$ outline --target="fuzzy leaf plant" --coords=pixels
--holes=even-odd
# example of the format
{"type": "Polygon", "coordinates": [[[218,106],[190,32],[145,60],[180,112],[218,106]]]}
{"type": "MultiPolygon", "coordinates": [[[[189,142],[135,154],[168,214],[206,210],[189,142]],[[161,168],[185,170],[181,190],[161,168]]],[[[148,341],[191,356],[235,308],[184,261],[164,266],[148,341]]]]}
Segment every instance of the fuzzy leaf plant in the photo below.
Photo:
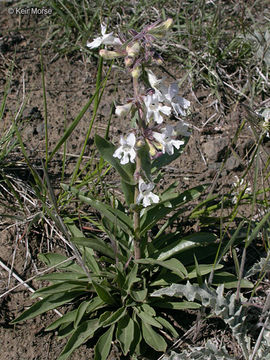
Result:
{"type": "MultiPolygon", "coordinates": [[[[192,233],[186,236],[179,230],[169,231],[173,221],[186,211],[194,200],[206,189],[205,185],[198,186],[180,193],[176,191],[177,184],[172,183],[163,191],[158,193],[158,183],[165,174],[167,165],[180,156],[191,134],[188,125],[183,119],[191,103],[179,95],[178,82],[166,83],[164,79],[159,79],[151,69],[164,63],[155,50],[155,40],[165,37],[173,21],[169,19],[163,22],[159,21],[147,26],[139,33],[131,29],[127,38],[123,34],[117,38],[102,25],[102,35],[87,44],[90,49],[103,47],[98,53],[106,60],[122,58],[126,69],[132,80],[133,88],[133,97],[123,104],[116,106],[116,115],[130,119],[131,128],[128,134],[121,136],[119,146],[96,134],[95,143],[101,155],[116,171],[120,177],[123,197],[118,199],[113,196],[109,202],[94,199],[87,188],[83,191],[81,186],[62,184],[62,188],[76,200],[85,204],[100,213],[100,227],[106,235],[101,238],[90,232],[87,236],[77,227],[75,221],[67,217],[63,218],[63,224],[70,235],[70,240],[80,253],[83,264],[74,262],[62,255],[52,253],[39,255],[47,266],[52,266],[58,270],[54,273],[41,276],[41,280],[49,280],[51,284],[35,292],[34,298],[42,298],[11,323],[15,324],[66,304],[73,303],[73,310],[68,309],[64,315],[47,327],[48,332],[58,329],[58,337],[70,337],[58,360],[66,360],[77,347],[93,338],[95,342],[95,359],[107,360],[113,342],[130,358],[142,355],[147,348],[157,352],[165,352],[169,343],[179,335],[165,312],[200,308],[200,304],[197,300],[187,301],[173,298],[159,299],[150,295],[156,290],[174,283],[185,283],[189,280],[194,282],[203,280],[213,269],[213,260],[218,246],[215,234],[204,232],[192,233]],[[169,124],[172,114],[177,121],[176,125],[169,124]]],[[[214,270],[219,271],[223,266],[218,264],[214,270]]]]}
{"type": "MultiPolygon", "coordinates": [[[[201,286],[187,282],[187,284],[173,284],[169,287],[165,287],[152,293],[152,296],[160,298],[161,296],[172,297],[178,296],[180,300],[183,297],[190,301],[198,300],[203,306],[211,309],[212,314],[222,319],[230,328],[233,336],[237,341],[242,351],[244,359],[249,360],[255,360],[270,359],[270,340],[269,317],[269,306],[270,296],[266,299],[267,308],[263,309],[261,319],[265,320],[261,331],[253,350],[251,347],[251,338],[249,334],[251,327],[247,317],[247,310],[243,304],[248,302],[242,295],[240,299],[236,299],[236,294],[224,294],[224,286],[222,285],[215,289],[205,284],[201,286]]],[[[210,340],[204,347],[193,347],[178,354],[173,352],[168,356],[164,356],[163,360],[205,359],[220,360],[218,359],[232,360],[225,348],[220,349],[210,340]]]]}

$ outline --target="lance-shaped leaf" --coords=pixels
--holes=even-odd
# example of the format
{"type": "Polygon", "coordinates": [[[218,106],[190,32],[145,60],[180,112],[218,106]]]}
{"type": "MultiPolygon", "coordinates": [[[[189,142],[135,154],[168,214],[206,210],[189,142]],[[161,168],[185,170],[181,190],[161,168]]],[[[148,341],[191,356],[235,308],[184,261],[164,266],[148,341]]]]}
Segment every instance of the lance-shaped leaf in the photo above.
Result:
{"type": "Polygon", "coordinates": [[[216,241],[216,237],[214,234],[201,232],[202,233],[198,233],[192,234],[183,238],[181,238],[179,233],[179,240],[173,242],[167,246],[163,249],[158,251],[154,254],[152,255],[155,259],[159,260],[163,260],[163,261],[180,253],[191,249],[194,248],[211,244],[216,241]]]}
{"type": "Polygon", "coordinates": [[[69,191],[80,200],[85,203],[88,204],[98,211],[99,211],[101,215],[106,217],[111,221],[116,224],[124,231],[131,235],[132,235],[132,222],[130,218],[122,211],[118,209],[113,208],[109,205],[105,204],[98,200],[93,199],[87,196],[86,193],[80,191],[76,188],[75,187],[71,187],[65,184],[61,184],[62,188],[66,191],[69,191]]]}
{"type": "Polygon", "coordinates": [[[134,336],[134,322],[132,318],[131,318],[127,315],[126,315],[121,319],[120,319],[117,326],[116,337],[120,343],[122,350],[125,356],[129,352],[131,344],[133,340],[134,336]]]}
{"type": "Polygon", "coordinates": [[[157,265],[168,269],[172,271],[176,274],[181,278],[183,279],[186,277],[187,273],[187,271],[183,264],[178,260],[176,259],[171,259],[167,261],[162,261],[154,259],[148,258],[146,259],[144,259],[134,260],[138,263],[142,264],[157,265]]]}
{"type": "Polygon", "coordinates": [[[115,258],[115,255],[113,250],[111,246],[104,241],[104,240],[99,238],[92,235],[92,237],[90,238],[83,237],[75,238],[71,238],[71,241],[77,245],[78,245],[90,248],[96,251],[113,259],[115,258]]]}
{"type": "Polygon", "coordinates": [[[25,311],[18,317],[11,322],[13,324],[26,320],[36,317],[36,316],[48,311],[56,308],[75,299],[77,297],[85,293],[86,292],[78,291],[71,291],[73,292],[68,292],[57,294],[50,295],[39,301],[33,305],[28,309],[25,311]]]}
{"type": "Polygon", "coordinates": [[[80,273],[85,274],[84,270],[72,260],[70,260],[65,256],[60,254],[54,253],[45,253],[43,254],[39,254],[38,257],[41,261],[45,263],[48,267],[56,267],[57,269],[61,269],[69,271],[74,271],[80,273]]]}
{"type": "Polygon", "coordinates": [[[116,304],[116,300],[113,297],[105,287],[95,282],[93,282],[93,284],[95,288],[96,292],[100,298],[102,300],[106,303],[111,305],[115,305],[116,304]]]}
{"type": "Polygon", "coordinates": [[[107,360],[109,355],[112,343],[113,334],[115,325],[112,325],[99,339],[95,347],[95,353],[94,360],[107,360]]]}
{"type": "Polygon", "coordinates": [[[57,360],[66,360],[70,356],[73,351],[85,342],[92,337],[99,326],[98,319],[92,319],[94,320],[89,320],[82,323],[73,333],[71,337],[68,341],[64,349],[60,355],[57,360]]]}
{"type": "Polygon", "coordinates": [[[59,282],[53,285],[44,287],[36,291],[35,292],[32,296],[32,298],[43,297],[50,295],[60,293],[64,293],[73,290],[78,290],[87,291],[87,289],[88,281],[66,281],[64,282],[59,282]]]}
{"type": "Polygon", "coordinates": [[[149,146],[146,144],[143,145],[143,146],[138,149],[137,154],[140,159],[141,163],[141,167],[143,171],[145,176],[150,183],[152,181],[151,174],[151,162],[149,150],[149,146]]]}
{"type": "Polygon", "coordinates": [[[165,341],[163,337],[156,332],[150,325],[142,321],[142,327],[143,337],[146,343],[151,347],[157,351],[160,351],[165,352],[167,347],[166,341],[165,341]]]}
{"type": "Polygon", "coordinates": [[[126,309],[127,308],[123,307],[113,312],[107,317],[101,323],[103,327],[111,325],[117,322],[125,315],[126,309]]]}

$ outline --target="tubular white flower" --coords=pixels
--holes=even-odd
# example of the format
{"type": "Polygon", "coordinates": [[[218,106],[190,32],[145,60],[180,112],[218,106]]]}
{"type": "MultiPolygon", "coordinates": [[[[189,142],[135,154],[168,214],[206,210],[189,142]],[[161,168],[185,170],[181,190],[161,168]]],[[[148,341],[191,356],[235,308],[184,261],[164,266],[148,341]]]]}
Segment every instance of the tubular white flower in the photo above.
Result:
{"type": "Polygon", "coordinates": [[[123,136],[121,136],[120,141],[121,146],[114,151],[113,157],[120,159],[120,163],[123,165],[127,164],[129,162],[135,163],[136,154],[135,147],[136,139],[134,134],[130,133],[125,140],[123,136]]]}
{"type": "Polygon", "coordinates": [[[120,39],[116,37],[113,36],[113,32],[106,34],[106,31],[107,27],[105,24],[101,24],[101,32],[102,36],[100,37],[98,37],[91,42],[87,42],[87,45],[85,45],[91,49],[98,48],[101,44],[108,45],[122,45],[122,43],[120,39]]]}
{"type": "Polygon", "coordinates": [[[172,138],[174,130],[173,126],[167,125],[166,128],[162,128],[162,133],[153,132],[153,137],[161,144],[162,148],[162,152],[171,155],[175,154],[174,153],[174,146],[178,151],[180,147],[180,146],[184,144],[184,141],[178,140],[173,140],[172,138]]]}
{"type": "Polygon", "coordinates": [[[163,86],[162,85],[161,91],[163,95],[168,102],[172,106],[175,113],[177,115],[185,116],[186,115],[186,111],[185,110],[189,108],[190,104],[190,102],[186,99],[178,95],[179,91],[178,85],[177,83],[173,83],[168,86],[169,87],[163,86]]]}
{"type": "Polygon", "coordinates": [[[174,130],[176,134],[176,136],[181,135],[187,137],[188,137],[192,134],[191,133],[188,129],[189,129],[189,124],[185,122],[179,118],[178,117],[179,122],[177,124],[174,128],[174,130]]]}
{"type": "Polygon", "coordinates": [[[166,115],[170,115],[171,111],[171,109],[169,106],[165,106],[163,105],[159,102],[159,98],[157,94],[151,94],[153,95],[148,95],[144,97],[144,101],[146,108],[147,112],[146,117],[146,121],[149,123],[153,115],[153,117],[155,122],[159,124],[163,123],[163,118],[161,114],[159,113],[162,113],[166,115]]]}
{"type": "Polygon", "coordinates": [[[152,191],[154,189],[154,185],[155,184],[151,183],[146,184],[141,177],[139,180],[139,194],[136,200],[136,201],[138,205],[141,201],[142,202],[144,207],[150,206],[153,203],[158,203],[159,201],[159,196],[155,195],[152,191]]]}

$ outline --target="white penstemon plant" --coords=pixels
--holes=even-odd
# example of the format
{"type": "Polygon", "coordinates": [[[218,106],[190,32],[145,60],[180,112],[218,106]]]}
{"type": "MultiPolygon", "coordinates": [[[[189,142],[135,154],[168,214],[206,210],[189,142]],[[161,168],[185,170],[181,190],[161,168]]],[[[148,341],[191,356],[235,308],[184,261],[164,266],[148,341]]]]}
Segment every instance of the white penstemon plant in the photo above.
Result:
{"type": "MultiPolygon", "coordinates": [[[[107,59],[123,58],[126,69],[132,78],[134,95],[132,99],[122,105],[116,106],[115,114],[120,117],[130,116],[136,123],[136,127],[131,129],[129,133],[120,137],[120,146],[116,148],[110,156],[105,157],[113,166],[118,167],[114,159],[120,162],[124,167],[134,164],[135,168],[132,174],[134,181],[133,208],[135,233],[140,226],[141,206],[145,208],[158,203],[161,199],[159,195],[155,194],[155,182],[149,163],[153,164],[161,156],[167,157],[165,165],[174,159],[173,155],[180,154],[181,146],[185,145],[184,137],[190,136],[188,125],[179,116],[184,117],[190,105],[189,101],[179,95],[179,89],[177,81],[165,85],[165,79],[159,79],[150,68],[152,64],[158,65],[163,62],[161,58],[154,50],[154,43],[156,39],[165,36],[172,24],[172,19],[161,22],[157,22],[144,28],[140,33],[131,30],[132,39],[126,39],[122,34],[121,40],[112,33],[106,34],[106,27],[102,24],[102,36],[87,44],[92,49],[102,44],[106,47],[99,51],[100,56],[107,59]],[[172,113],[179,123],[174,126],[167,124],[172,113]],[[182,136],[182,139],[177,139],[177,136],[182,136]]],[[[134,259],[140,258],[140,241],[135,234],[134,244],[134,259]]],[[[103,156],[102,146],[96,141],[97,146],[103,156]]]]}
{"type": "MultiPolygon", "coordinates": [[[[175,192],[177,183],[170,184],[165,190],[158,193],[156,186],[162,178],[162,169],[179,156],[190,134],[188,124],[178,117],[184,116],[189,105],[189,101],[179,96],[178,83],[165,84],[164,79],[158,79],[151,69],[152,64],[158,65],[162,60],[155,52],[154,47],[155,39],[165,36],[173,21],[169,19],[163,22],[159,21],[146,27],[140,33],[130,29],[131,39],[127,39],[122,35],[118,38],[112,33],[106,33],[106,26],[102,24],[102,35],[87,44],[91,50],[102,46],[98,53],[105,59],[123,58],[127,72],[131,75],[134,93],[131,99],[116,107],[115,114],[122,118],[130,117],[132,126],[126,134],[122,134],[119,140],[120,144],[116,146],[100,136],[95,135],[95,143],[103,158],[114,167],[120,176],[126,204],[108,193],[109,202],[104,203],[75,187],[62,184],[63,189],[101,213],[100,225],[108,237],[103,238],[90,234],[90,238],[85,237],[72,218],[64,218],[71,242],[77,246],[85,262],[85,266],[81,268],[70,261],[62,268],[62,262],[69,260],[54,253],[44,255],[42,259],[48,265],[57,266],[61,273],[52,273],[43,279],[51,280],[52,284],[37,291],[35,296],[44,298],[18,317],[14,323],[29,319],[50,309],[73,302],[75,309],[65,314],[46,329],[51,331],[59,326],[60,336],[71,335],[58,360],[66,360],[75,348],[94,336],[99,337],[95,347],[95,359],[107,360],[113,340],[120,346],[124,355],[142,355],[141,350],[146,344],[157,351],[166,351],[167,345],[163,332],[178,338],[178,334],[173,326],[164,316],[160,309],[164,307],[164,301],[157,302],[150,294],[174,274],[181,282],[188,278],[188,270],[177,257],[179,250],[179,242],[190,244],[190,240],[180,239],[178,231],[172,235],[169,252],[164,243],[165,230],[171,226],[170,222],[160,225],[159,221],[174,212],[172,218],[182,213],[185,204],[195,199],[207,187],[199,186],[181,193],[175,192]],[[172,114],[178,120],[175,126],[168,123],[172,114]],[[160,234],[153,236],[152,228],[159,228],[160,234]]],[[[200,304],[188,302],[181,304],[181,308],[199,308],[200,304]]],[[[212,234],[204,234],[208,239],[216,240],[212,234]]],[[[178,304],[166,304],[173,308],[178,304]]]]}

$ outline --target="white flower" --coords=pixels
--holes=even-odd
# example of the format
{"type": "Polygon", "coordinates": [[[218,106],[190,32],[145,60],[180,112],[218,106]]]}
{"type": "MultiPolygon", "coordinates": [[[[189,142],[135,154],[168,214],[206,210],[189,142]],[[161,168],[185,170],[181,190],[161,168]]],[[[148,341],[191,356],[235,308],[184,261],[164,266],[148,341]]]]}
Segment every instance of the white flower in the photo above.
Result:
{"type": "Polygon", "coordinates": [[[113,157],[120,159],[120,163],[123,165],[127,164],[129,162],[135,163],[136,153],[136,152],[134,148],[135,146],[136,140],[135,135],[132,133],[128,135],[126,139],[124,139],[121,135],[120,142],[121,146],[114,151],[113,157]]]}
{"type": "Polygon", "coordinates": [[[177,83],[173,83],[168,86],[169,87],[163,86],[161,87],[161,91],[164,97],[171,105],[172,106],[175,113],[177,115],[185,116],[186,114],[185,110],[190,107],[190,102],[186,99],[178,95],[179,91],[178,85],[177,83]]]}
{"type": "Polygon", "coordinates": [[[151,94],[153,95],[148,95],[144,97],[144,102],[146,106],[147,111],[146,118],[147,122],[150,122],[152,116],[154,117],[154,121],[159,124],[163,123],[163,118],[161,114],[159,113],[162,113],[166,115],[170,115],[171,111],[171,108],[167,106],[163,106],[159,101],[159,98],[157,94],[151,94]]]}
{"type": "Polygon", "coordinates": [[[131,109],[132,105],[132,102],[122,105],[116,106],[115,113],[117,116],[122,117],[128,114],[131,109]]]}
{"type": "Polygon", "coordinates": [[[89,47],[91,49],[98,48],[101,44],[108,45],[122,45],[122,43],[120,39],[113,36],[113,32],[106,34],[106,31],[107,27],[105,24],[101,24],[101,32],[102,36],[100,37],[98,37],[91,42],[87,42],[87,47],[89,47]]]}
{"type": "Polygon", "coordinates": [[[247,194],[252,194],[252,189],[249,183],[245,183],[243,178],[239,179],[239,178],[236,174],[235,176],[236,182],[233,183],[233,187],[234,189],[232,193],[234,196],[232,200],[233,204],[236,204],[239,197],[239,195],[241,192],[245,192],[247,194]]]}
{"type": "Polygon", "coordinates": [[[162,129],[162,133],[153,132],[153,137],[161,144],[163,153],[168,153],[169,155],[173,155],[174,153],[174,147],[178,149],[179,151],[180,146],[184,144],[184,141],[178,140],[173,140],[172,138],[174,130],[172,126],[168,125],[164,128],[162,129]]]}
{"type": "Polygon", "coordinates": [[[146,184],[141,177],[139,180],[139,194],[136,200],[137,204],[139,204],[142,200],[144,208],[145,207],[149,206],[153,203],[158,203],[159,201],[159,197],[150,191],[154,189],[154,185],[155,184],[151,183],[146,184]]]}
{"type": "Polygon", "coordinates": [[[176,135],[181,135],[187,137],[188,137],[192,134],[190,133],[192,132],[188,131],[189,127],[189,125],[190,124],[186,123],[179,118],[178,117],[179,122],[177,124],[174,128],[176,135]]]}

